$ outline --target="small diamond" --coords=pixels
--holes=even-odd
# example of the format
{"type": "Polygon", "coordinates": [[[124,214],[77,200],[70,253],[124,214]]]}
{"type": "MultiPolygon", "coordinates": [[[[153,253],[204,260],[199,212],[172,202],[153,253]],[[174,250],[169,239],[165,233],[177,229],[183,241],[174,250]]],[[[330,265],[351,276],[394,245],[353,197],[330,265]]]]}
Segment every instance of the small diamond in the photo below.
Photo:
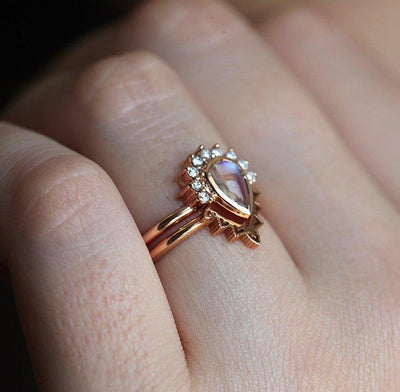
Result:
{"type": "Polygon", "coordinates": [[[226,157],[233,160],[237,159],[237,156],[235,152],[232,149],[230,150],[226,153],[226,157]]]}
{"type": "Polygon", "coordinates": [[[211,158],[211,154],[210,150],[206,149],[203,149],[200,151],[200,155],[202,158],[207,160],[211,158]]]}
{"type": "Polygon", "coordinates": [[[201,181],[200,181],[196,179],[194,180],[193,180],[191,184],[191,188],[196,191],[200,191],[198,190],[202,189],[202,185],[201,181]]]}
{"type": "Polygon", "coordinates": [[[214,148],[212,151],[212,155],[216,157],[219,157],[223,155],[223,150],[219,148],[214,148]]]}
{"type": "Polygon", "coordinates": [[[193,165],[199,167],[197,166],[202,166],[203,164],[204,163],[202,158],[198,156],[193,156],[191,160],[191,161],[193,165]]]}
{"type": "Polygon", "coordinates": [[[188,175],[192,178],[193,178],[197,177],[199,173],[198,169],[194,168],[196,167],[187,167],[187,170],[186,168],[188,175]]]}
{"type": "Polygon", "coordinates": [[[254,183],[256,180],[256,178],[257,174],[251,171],[250,171],[248,172],[247,172],[245,176],[246,176],[246,178],[250,183],[254,183]]]}
{"type": "Polygon", "coordinates": [[[244,170],[247,170],[248,169],[248,165],[249,165],[248,161],[243,160],[239,160],[238,163],[240,167],[244,170]]]}
{"type": "Polygon", "coordinates": [[[203,192],[199,192],[197,196],[198,196],[198,200],[202,203],[206,203],[210,201],[210,197],[206,192],[202,191],[203,192]]]}

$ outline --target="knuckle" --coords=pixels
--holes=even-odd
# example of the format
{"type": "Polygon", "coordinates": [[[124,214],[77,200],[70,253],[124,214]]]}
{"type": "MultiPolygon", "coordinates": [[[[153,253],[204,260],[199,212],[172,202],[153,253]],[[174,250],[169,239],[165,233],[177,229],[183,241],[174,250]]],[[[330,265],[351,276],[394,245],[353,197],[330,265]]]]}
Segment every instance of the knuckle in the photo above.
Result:
{"type": "Polygon", "coordinates": [[[55,232],[67,235],[82,229],[81,225],[93,223],[98,217],[101,205],[104,204],[108,188],[110,183],[106,174],[94,163],[76,154],[67,153],[62,155],[53,156],[41,162],[29,170],[22,173],[16,183],[13,201],[13,205],[18,227],[30,237],[41,237],[55,232]]]}
{"type": "Polygon", "coordinates": [[[172,72],[157,56],[146,52],[137,52],[107,59],[99,62],[92,66],[80,75],[76,81],[74,91],[79,103],[95,122],[103,127],[108,124],[113,124],[114,129],[118,119],[127,118],[129,113],[149,108],[170,96],[175,88],[176,80],[172,72]]]}

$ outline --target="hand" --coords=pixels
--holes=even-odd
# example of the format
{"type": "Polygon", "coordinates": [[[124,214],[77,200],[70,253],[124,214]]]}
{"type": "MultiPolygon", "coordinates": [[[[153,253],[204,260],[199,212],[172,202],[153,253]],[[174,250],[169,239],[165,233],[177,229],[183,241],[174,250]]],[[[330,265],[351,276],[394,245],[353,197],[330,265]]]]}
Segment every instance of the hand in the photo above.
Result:
{"type": "Polygon", "coordinates": [[[126,19],[79,42],[54,65],[47,75],[7,109],[0,130],[0,190],[2,197],[0,216],[2,253],[6,255],[22,322],[42,390],[61,391],[329,391],[398,391],[400,387],[400,285],[399,274],[400,248],[400,161],[399,156],[400,92],[393,78],[379,68],[327,16],[308,10],[289,11],[262,24],[258,31],[226,5],[204,0],[152,1],[126,19]],[[234,147],[241,155],[249,157],[257,173],[266,223],[261,230],[262,244],[258,250],[249,250],[239,243],[232,244],[203,230],[153,265],[140,234],[177,206],[175,177],[180,161],[200,143],[209,145],[219,141],[234,147]]]}

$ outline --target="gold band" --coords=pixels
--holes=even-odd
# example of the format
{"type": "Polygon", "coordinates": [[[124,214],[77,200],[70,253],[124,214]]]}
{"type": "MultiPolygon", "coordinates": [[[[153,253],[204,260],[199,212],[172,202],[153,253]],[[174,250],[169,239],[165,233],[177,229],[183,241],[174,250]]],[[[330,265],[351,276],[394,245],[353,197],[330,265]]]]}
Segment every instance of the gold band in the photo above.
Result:
{"type": "Polygon", "coordinates": [[[143,236],[144,241],[149,249],[152,259],[155,260],[163,255],[187,238],[207,225],[208,222],[198,214],[196,216],[194,209],[189,206],[185,206],[172,213],[148,230],[143,236]],[[191,215],[195,215],[192,219],[188,219],[191,215]]]}
{"type": "Polygon", "coordinates": [[[256,179],[256,174],[248,169],[248,162],[237,158],[235,152],[231,149],[225,152],[216,143],[210,150],[201,145],[195,152],[189,155],[183,163],[183,167],[177,178],[177,182],[182,188],[177,197],[184,202],[184,206],[170,214],[147,231],[143,236],[152,258],[156,260],[187,238],[204,227],[208,226],[211,234],[224,234],[229,242],[240,240],[247,246],[251,248],[259,247],[260,241],[258,227],[263,223],[259,215],[260,206],[256,200],[258,193],[252,186],[256,179]]]}

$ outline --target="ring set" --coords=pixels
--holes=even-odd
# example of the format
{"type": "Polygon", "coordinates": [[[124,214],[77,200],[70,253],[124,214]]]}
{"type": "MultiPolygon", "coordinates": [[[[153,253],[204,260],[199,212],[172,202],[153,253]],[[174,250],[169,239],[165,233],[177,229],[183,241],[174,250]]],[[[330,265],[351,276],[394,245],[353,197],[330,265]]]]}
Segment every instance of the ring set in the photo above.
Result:
{"type": "Polygon", "coordinates": [[[210,232],[215,235],[223,232],[230,243],[240,239],[247,247],[254,248],[260,246],[260,237],[258,229],[263,223],[259,215],[260,206],[256,199],[260,193],[253,188],[256,181],[256,173],[250,171],[248,161],[239,159],[232,149],[225,151],[216,143],[211,149],[206,148],[202,145],[183,162],[183,168],[176,180],[182,189],[177,196],[185,203],[181,208],[173,212],[146,232],[143,237],[153,259],[156,260],[185,239],[199,230],[208,226],[210,232]]]}

